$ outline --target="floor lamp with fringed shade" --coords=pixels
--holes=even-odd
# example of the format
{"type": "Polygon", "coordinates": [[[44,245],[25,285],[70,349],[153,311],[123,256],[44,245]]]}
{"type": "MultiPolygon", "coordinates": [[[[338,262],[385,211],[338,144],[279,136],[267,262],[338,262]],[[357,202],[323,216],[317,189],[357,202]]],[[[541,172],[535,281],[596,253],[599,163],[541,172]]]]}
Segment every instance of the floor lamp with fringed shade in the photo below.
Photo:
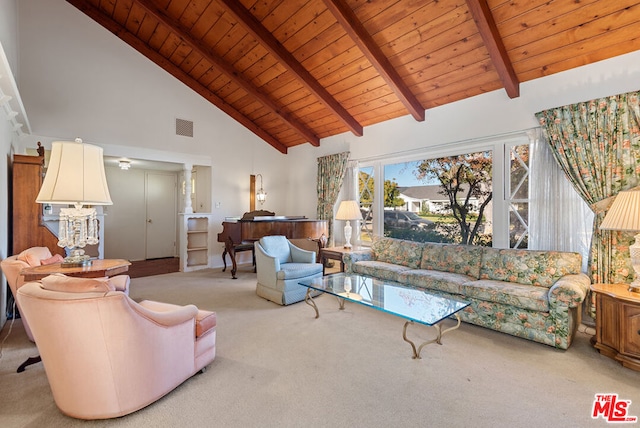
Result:
{"type": "Polygon", "coordinates": [[[97,146],[82,143],[82,139],[76,139],[75,142],[53,142],[48,168],[40,191],[35,202],[74,206],[60,209],[59,232],[58,246],[69,248],[71,254],[63,261],[63,266],[82,266],[91,264],[90,256],[84,254],[83,248],[87,245],[93,245],[99,243],[98,226],[95,208],[83,206],[104,205],[112,205],[105,174],[103,156],[103,149],[97,146]]]}
{"type": "MultiPolygon", "coordinates": [[[[631,232],[636,232],[640,231],[640,190],[632,190],[619,192],[604,219],[600,227],[601,230],[611,230],[631,232]]],[[[636,292],[640,292],[640,233],[635,235],[635,243],[629,246],[629,250],[633,269],[635,273],[634,281],[630,284],[629,291],[636,292]]]]}

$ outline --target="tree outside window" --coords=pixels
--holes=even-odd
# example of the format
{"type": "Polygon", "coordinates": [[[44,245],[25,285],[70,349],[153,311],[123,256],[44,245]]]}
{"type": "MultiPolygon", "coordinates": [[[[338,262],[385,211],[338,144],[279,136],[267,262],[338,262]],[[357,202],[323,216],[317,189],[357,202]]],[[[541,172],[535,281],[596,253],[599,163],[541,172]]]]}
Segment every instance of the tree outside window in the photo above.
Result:
{"type": "Polygon", "coordinates": [[[440,210],[442,214],[436,220],[436,230],[441,242],[451,242],[472,245],[491,245],[491,234],[490,209],[493,195],[492,190],[492,151],[484,151],[421,161],[418,166],[416,172],[416,177],[423,181],[437,182],[440,188],[438,193],[444,197],[444,202],[440,210]]]}
{"type": "Polygon", "coordinates": [[[422,242],[435,242],[491,246],[498,240],[500,245],[508,245],[513,248],[528,248],[529,243],[530,175],[530,148],[520,140],[508,142],[501,147],[497,144],[491,149],[482,149],[475,152],[429,159],[404,161],[399,163],[377,163],[361,168],[359,177],[360,199],[363,215],[361,242],[371,241],[374,232],[385,236],[422,242]],[[385,191],[374,204],[382,209],[383,218],[373,222],[374,188],[385,191]],[[504,184],[504,194],[497,195],[494,201],[493,178],[504,184]],[[504,177],[493,177],[493,167],[496,161],[503,164],[504,177]],[[493,224],[495,208],[501,210],[498,221],[506,220],[507,224],[493,224]],[[383,186],[374,186],[374,171],[382,176],[383,186]]]}

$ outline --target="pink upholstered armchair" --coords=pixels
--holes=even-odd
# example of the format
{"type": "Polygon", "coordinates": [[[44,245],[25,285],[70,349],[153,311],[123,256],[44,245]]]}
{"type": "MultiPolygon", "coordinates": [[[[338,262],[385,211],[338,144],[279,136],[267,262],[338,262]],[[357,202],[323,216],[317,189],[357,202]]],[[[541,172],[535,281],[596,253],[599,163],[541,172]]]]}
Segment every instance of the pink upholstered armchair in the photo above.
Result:
{"type": "Polygon", "coordinates": [[[215,357],[216,317],[214,312],[202,311],[192,305],[180,306],[149,301],[137,303],[122,292],[116,291],[107,278],[73,278],[58,274],[46,277],[40,282],[28,282],[19,289],[17,298],[29,322],[43,362],[56,405],[64,414],[81,419],[101,419],[121,416],[135,411],[156,401],[212,362],[215,357]]]}
{"type": "MultiPolygon", "coordinates": [[[[19,254],[8,257],[0,262],[1,267],[16,303],[17,308],[20,313],[24,329],[29,339],[33,342],[34,340],[29,324],[20,307],[17,297],[17,291],[24,283],[24,278],[20,273],[24,268],[40,266],[42,265],[62,262],[63,258],[59,255],[52,256],[50,250],[46,247],[33,247],[23,251],[19,254]]],[[[130,279],[128,275],[120,275],[111,279],[111,283],[115,286],[115,289],[128,294],[129,290],[130,279]]],[[[40,361],[40,357],[30,357],[18,367],[17,372],[22,372],[29,365],[36,363],[40,361]]]]}
{"type": "MultiPolygon", "coordinates": [[[[24,278],[20,273],[22,269],[29,267],[41,266],[42,261],[47,261],[52,259],[52,255],[49,249],[45,247],[34,247],[24,251],[19,254],[8,257],[0,262],[1,267],[14,298],[19,311],[22,314],[17,298],[17,291],[24,283],[24,278]]],[[[23,317],[22,320],[24,328],[30,340],[34,341],[29,325],[23,317]]]]}

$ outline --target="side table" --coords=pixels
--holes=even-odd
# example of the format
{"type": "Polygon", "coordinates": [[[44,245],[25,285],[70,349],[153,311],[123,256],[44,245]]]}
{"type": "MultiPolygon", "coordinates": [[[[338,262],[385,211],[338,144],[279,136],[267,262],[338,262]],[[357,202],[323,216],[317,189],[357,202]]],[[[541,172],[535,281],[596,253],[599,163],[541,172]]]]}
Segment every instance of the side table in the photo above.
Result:
{"type": "Polygon", "coordinates": [[[345,248],[342,246],[338,246],[336,247],[328,247],[320,249],[320,261],[323,266],[323,275],[326,275],[325,268],[326,261],[330,259],[340,261],[340,272],[344,272],[344,268],[343,255],[347,253],[356,252],[370,249],[367,247],[355,246],[349,249],[345,248]]]}
{"type": "Polygon", "coordinates": [[[592,284],[591,289],[596,295],[596,334],[594,347],[602,354],[618,361],[625,367],[640,371],[640,294],[628,291],[628,284],[592,284]]]}
{"type": "Polygon", "coordinates": [[[60,263],[31,267],[23,269],[20,273],[24,277],[24,281],[26,282],[39,280],[53,273],[61,273],[69,276],[89,278],[104,277],[104,276],[111,277],[128,271],[130,263],[128,260],[120,259],[97,259],[92,261],[92,265],[76,267],[62,267],[60,263]]]}

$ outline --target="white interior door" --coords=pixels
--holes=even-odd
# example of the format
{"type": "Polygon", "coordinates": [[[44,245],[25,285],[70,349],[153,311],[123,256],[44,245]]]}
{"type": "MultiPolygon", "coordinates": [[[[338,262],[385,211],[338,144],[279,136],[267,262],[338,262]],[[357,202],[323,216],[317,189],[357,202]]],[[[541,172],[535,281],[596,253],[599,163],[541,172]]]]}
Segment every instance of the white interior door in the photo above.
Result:
{"type": "Polygon", "coordinates": [[[161,173],[147,172],[146,177],[146,259],[172,257],[176,255],[176,241],[177,231],[176,227],[177,205],[177,178],[176,174],[165,174],[161,173]]]}
{"type": "Polygon", "coordinates": [[[102,207],[105,214],[105,238],[104,242],[105,258],[116,259],[124,259],[133,261],[144,260],[146,255],[146,210],[145,185],[146,179],[144,170],[132,169],[124,171],[116,167],[106,167],[105,170],[113,205],[102,207]]]}

